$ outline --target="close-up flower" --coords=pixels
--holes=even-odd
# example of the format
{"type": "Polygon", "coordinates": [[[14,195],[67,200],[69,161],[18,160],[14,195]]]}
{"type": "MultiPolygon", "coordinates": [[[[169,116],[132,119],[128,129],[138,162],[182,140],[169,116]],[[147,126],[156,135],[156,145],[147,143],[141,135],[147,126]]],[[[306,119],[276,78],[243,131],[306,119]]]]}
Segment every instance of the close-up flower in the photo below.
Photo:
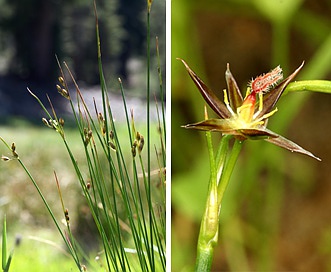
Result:
{"type": "Polygon", "coordinates": [[[217,114],[219,118],[209,118],[203,121],[183,126],[184,128],[220,132],[223,134],[229,134],[240,140],[253,139],[261,139],[291,151],[301,153],[309,156],[318,160],[320,159],[311,153],[295,143],[272,131],[267,128],[268,118],[275,114],[277,110],[275,106],[282,95],[286,87],[300,71],[304,64],[303,62],[293,73],[283,80],[282,70],[279,66],[267,73],[259,76],[252,80],[248,85],[245,97],[243,97],[239,88],[230,70],[229,64],[227,64],[227,69],[225,75],[228,90],[224,90],[224,103],[217,96],[195,73],[184,60],[180,59],[183,62],[189,74],[205,100],[212,110],[217,114]]]}

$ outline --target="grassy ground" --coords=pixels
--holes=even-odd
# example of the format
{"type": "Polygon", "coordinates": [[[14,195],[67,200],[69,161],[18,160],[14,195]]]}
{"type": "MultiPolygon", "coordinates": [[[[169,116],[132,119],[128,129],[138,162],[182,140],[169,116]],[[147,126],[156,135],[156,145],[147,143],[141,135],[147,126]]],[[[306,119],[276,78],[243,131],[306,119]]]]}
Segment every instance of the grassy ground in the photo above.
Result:
{"type": "Polygon", "coordinates": [[[11,271],[34,271],[38,272],[45,271],[76,271],[77,269],[75,264],[65,251],[62,245],[60,236],[55,233],[55,230],[50,229],[32,228],[28,226],[22,227],[21,228],[22,233],[18,234],[18,231],[15,235],[14,231],[10,231],[9,238],[10,246],[15,243],[14,239],[18,237],[21,238],[20,246],[15,247],[13,260],[11,266],[11,271]]]}

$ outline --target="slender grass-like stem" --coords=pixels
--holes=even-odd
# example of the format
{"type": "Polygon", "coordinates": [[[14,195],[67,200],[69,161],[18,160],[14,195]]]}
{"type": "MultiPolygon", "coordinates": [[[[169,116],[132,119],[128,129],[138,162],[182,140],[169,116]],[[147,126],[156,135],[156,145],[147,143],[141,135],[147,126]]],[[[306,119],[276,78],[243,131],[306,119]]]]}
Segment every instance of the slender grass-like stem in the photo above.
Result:
{"type": "Polygon", "coordinates": [[[154,265],[155,263],[154,258],[153,245],[154,241],[153,236],[153,221],[152,217],[153,209],[151,197],[151,160],[150,137],[150,10],[150,6],[147,2],[147,41],[146,39],[147,45],[147,53],[146,51],[147,57],[147,89],[146,93],[147,105],[146,109],[147,119],[147,180],[148,186],[147,184],[148,191],[147,193],[148,197],[149,217],[150,239],[150,243],[147,247],[147,255],[149,256],[150,262],[151,267],[150,268],[153,272],[155,269],[154,265]]]}
{"type": "Polygon", "coordinates": [[[209,244],[208,243],[206,247],[198,246],[198,252],[196,265],[195,270],[197,272],[203,271],[207,272],[211,270],[212,261],[213,259],[214,249],[214,245],[209,244]]]}
{"type": "Polygon", "coordinates": [[[214,248],[218,241],[219,223],[222,200],[225,190],[227,187],[232,173],[242,146],[242,142],[236,139],[230,152],[229,147],[231,136],[226,136],[222,137],[219,149],[215,161],[211,137],[211,132],[206,132],[206,133],[210,164],[210,180],[207,200],[205,212],[201,224],[198,242],[196,268],[195,266],[195,271],[210,271],[214,252],[214,248]]]}
{"type": "Polygon", "coordinates": [[[234,169],[236,163],[243,144],[243,141],[242,141],[235,139],[231,152],[228,159],[225,163],[223,170],[221,174],[219,183],[218,188],[218,200],[219,206],[221,206],[222,198],[223,200],[224,193],[227,187],[232,173],[234,169]]]}
{"type": "MultiPolygon", "coordinates": [[[[160,87],[161,105],[162,111],[163,132],[165,136],[166,134],[166,129],[165,104],[165,97],[163,88],[163,84],[161,66],[160,59],[159,46],[158,37],[156,37],[156,49],[158,65],[159,85],[160,87]]],[[[165,140],[164,139],[166,145],[166,138],[165,140]]]]}
{"type": "Polygon", "coordinates": [[[6,221],[6,215],[5,213],[3,221],[2,238],[2,270],[4,271],[6,269],[7,263],[7,238],[6,221]]]}
{"type": "Polygon", "coordinates": [[[290,83],[285,90],[285,93],[292,92],[310,91],[310,92],[331,93],[331,81],[325,80],[301,80],[303,81],[298,81],[290,83]]]}
{"type": "Polygon", "coordinates": [[[223,169],[227,156],[229,149],[229,142],[233,137],[230,135],[223,135],[219,146],[218,151],[216,155],[216,161],[215,159],[217,170],[217,181],[219,185],[220,178],[223,170],[223,169]]]}
{"type": "Polygon", "coordinates": [[[3,221],[2,240],[2,271],[4,272],[8,272],[10,267],[13,255],[13,250],[10,252],[8,258],[7,257],[7,238],[6,215],[5,213],[3,221]]]}
{"type": "Polygon", "coordinates": [[[218,216],[219,214],[217,204],[217,173],[212,143],[211,132],[207,131],[206,133],[207,143],[209,153],[210,169],[210,179],[207,199],[205,212],[202,220],[200,230],[198,242],[197,254],[196,271],[209,271],[211,266],[213,254],[213,250],[218,238],[218,216]]]}

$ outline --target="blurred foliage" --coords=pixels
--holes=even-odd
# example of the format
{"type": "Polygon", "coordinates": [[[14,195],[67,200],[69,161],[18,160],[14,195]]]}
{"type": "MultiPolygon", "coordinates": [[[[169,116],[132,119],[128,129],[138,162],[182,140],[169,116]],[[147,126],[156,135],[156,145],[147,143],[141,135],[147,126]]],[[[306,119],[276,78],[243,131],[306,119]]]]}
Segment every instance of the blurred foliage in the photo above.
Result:
{"type": "Polygon", "coordinates": [[[58,14],[61,15],[62,7],[61,2],[33,0],[29,1],[9,1],[3,0],[2,7],[3,13],[0,22],[2,40],[6,39],[8,43],[4,44],[13,48],[13,52],[12,59],[7,61],[9,68],[9,73],[17,74],[23,77],[28,77],[38,79],[49,77],[51,71],[54,70],[55,62],[50,56],[54,56],[59,45],[59,17],[55,16],[58,14]]]}
{"type": "MultiPolygon", "coordinates": [[[[241,90],[245,90],[249,79],[281,64],[285,77],[305,59],[305,66],[296,79],[331,79],[331,25],[330,20],[331,2],[327,0],[319,1],[238,0],[230,1],[197,1],[181,0],[172,3],[172,188],[173,219],[172,224],[172,271],[191,271],[195,261],[197,237],[201,218],[205,205],[209,173],[207,149],[204,133],[185,130],[179,126],[202,120],[204,101],[183,67],[175,58],[179,57],[187,61],[191,68],[222,98],[222,90],[225,86],[224,73],[228,62],[241,90]]],[[[265,271],[286,270],[327,271],[329,254],[320,250],[329,248],[330,243],[323,239],[329,232],[331,215],[323,208],[331,204],[329,196],[331,190],[328,166],[331,161],[331,151],[328,139],[331,134],[329,127],[331,97],[323,94],[294,93],[282,98],[278,106],[279,111],[270,119],[270,129],[293,140],[322,158],[321,163],[285,151],[264,142],[247,141],[226,193],[221,213],[219,245],[215,252],[214,271],[265,271]]],[[[220,136],[216,132],[213,136],[215,145],[220,136]]]]}
{"type": "MultiPolygon", "coordinates": [[[[97,56],[95,30],[95,20],[93,12],[93,0],[72,0],[68,1],[58,0],[0,0],[1,7],[0,16],[0,68],[2,74],[16,75],[20,78],[45,82],[53,79],[58,70],[55,55],[67,62],[75,73],[77,79],[88,84],[97,84],[99,80],[97,64],[97,56]]],[[[146,45],[145,0],[97,0],[103,59],[106,75],[113,74],[115,79],[119,76],[125,81],[132,69],[140,69],[144,67],[132,66],[131,60],[136,59],[144,64],[144,57],[146,53],[146,45]]],[[[154,15],[151,33],[152,37],[159,36],[159,40],[165,42],[165,1],[154,1],[153,6],[154,15]]],[[[162,42],[160,49],[163,53],[165,49],[162,42]]],[[[162,66],[164,63],[164,54],[162,54],[162,66]]],[[[155,42],[152,47],[155,51],[155,42]]]]}

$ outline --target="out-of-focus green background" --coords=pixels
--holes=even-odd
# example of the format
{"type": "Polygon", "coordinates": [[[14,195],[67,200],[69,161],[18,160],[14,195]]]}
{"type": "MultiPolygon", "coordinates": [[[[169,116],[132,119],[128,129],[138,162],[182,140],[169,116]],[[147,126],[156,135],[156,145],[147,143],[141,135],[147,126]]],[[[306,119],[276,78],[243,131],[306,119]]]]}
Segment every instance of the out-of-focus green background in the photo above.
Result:
{"type": "MultiPolygon", "coordinates": [[[[198,75],[222,98],[222,90],[226,86],[224,76],[226,63],[230,63],[231,70],[242,90],[246,90],[247,82],[254,77],[279,65],[283,68],[285,77],[305,60],[305,66],[296,79],[331,79],[331,0],[294,0],[290,1],[274,0],[245,0],[204,1],[177,0],[172,2],[172,155],[172,271],[193,271],[199,226],[205,203],[209,174],[207,150],[204,133],[180,128],[186,124],[202,120],[204,101],[182,65],[176,58],[183,58],[198,75]]],[[[282,97],[278,105],[278,111],[269,121],[268,128],[292,140],[323,159],[319,162],[299,154],[294,154],[263,141],[247,141],[237,164],[222,205],[219,244],[215,250],[213,271],[331,271],[331,213],[329,208],[331,204],[331,180],[330,176],[331,154],[331,96],[326,94],[293,93],[282,97]]],[[[215,148],[220,135],[214,134],[215,148]]]]}

